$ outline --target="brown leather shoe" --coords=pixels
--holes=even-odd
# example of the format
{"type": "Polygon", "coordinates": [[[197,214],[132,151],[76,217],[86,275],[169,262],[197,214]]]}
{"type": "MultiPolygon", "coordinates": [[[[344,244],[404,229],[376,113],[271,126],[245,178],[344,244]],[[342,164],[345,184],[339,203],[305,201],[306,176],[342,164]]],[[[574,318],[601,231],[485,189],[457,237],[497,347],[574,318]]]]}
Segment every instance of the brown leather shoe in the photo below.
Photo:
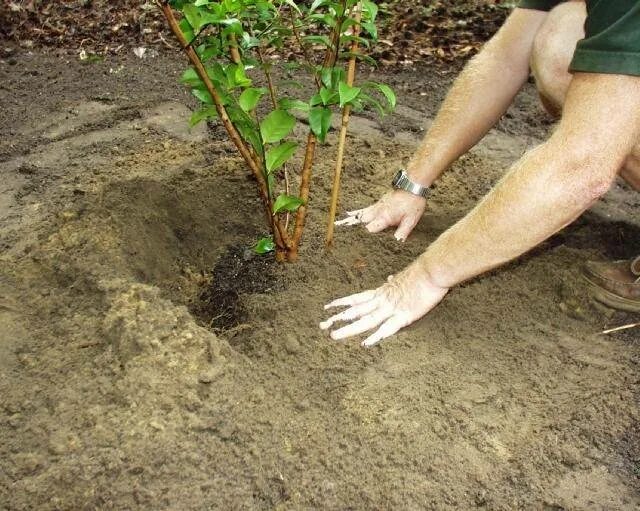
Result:
{"type": "Polygon", "coordinates": [[[640,256],[630,261],[629,260],[610,262],[596,262],[590,261],[585,264],[583,275],[589,285],[591,293],[595,299],[613,308],[633,312],[640,312],[640,256]]]}

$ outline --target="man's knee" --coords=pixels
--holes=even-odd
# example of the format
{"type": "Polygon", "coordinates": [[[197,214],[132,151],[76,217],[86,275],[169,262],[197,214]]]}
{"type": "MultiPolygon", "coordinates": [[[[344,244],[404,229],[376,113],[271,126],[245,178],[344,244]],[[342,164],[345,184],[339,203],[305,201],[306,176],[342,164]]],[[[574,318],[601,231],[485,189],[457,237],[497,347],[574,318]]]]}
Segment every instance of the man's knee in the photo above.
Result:
{"type": "Polygon", "coordinates": [[[552,114],[556,115],[560,113],[571,77],[568,69],[578,40],[584,37],[584,23],[586,16],[585,3],[580,1],[571,1],[559,5],[551,11],[535,37],[531,62],[531,67],[543,104],[552,114]]]}

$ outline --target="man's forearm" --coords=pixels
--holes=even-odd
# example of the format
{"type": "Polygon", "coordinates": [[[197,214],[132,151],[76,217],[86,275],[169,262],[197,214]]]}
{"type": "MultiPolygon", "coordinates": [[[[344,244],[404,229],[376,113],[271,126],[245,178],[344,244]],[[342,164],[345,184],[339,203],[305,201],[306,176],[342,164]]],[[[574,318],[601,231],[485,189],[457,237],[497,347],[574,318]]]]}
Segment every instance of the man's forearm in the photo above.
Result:
{"type": "Polygon", "coordinates": [[[529,72],[529,61],[535,35],[546,14],[539,11],[516,9],[499,32],[489,41],[478,55],[466,66],[453,85],[428,132],[410,162],[407,169],[411,179],[428,187],[453,162],[477,143],[506,111],[515,96],[527,79],[529,72]]]}
{"type": "Polygon", "coordinates": [[[464,218],[435,241],[418,261],[436,285],[447,288],[499,265],[518,256],[544,240],[575,219],[606,191],[640,135],[640,78],[614,75],[581,75],[574,79],[568,95],[562,122],[558,130],[548,142],[524,156],[484,200],[464,218]]]}

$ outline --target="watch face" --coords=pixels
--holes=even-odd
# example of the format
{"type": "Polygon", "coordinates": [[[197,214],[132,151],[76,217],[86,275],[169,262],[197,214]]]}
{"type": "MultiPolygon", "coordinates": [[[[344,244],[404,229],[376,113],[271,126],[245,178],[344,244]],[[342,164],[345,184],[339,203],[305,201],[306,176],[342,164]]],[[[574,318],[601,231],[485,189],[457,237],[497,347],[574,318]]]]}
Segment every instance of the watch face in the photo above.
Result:
{"type": "Polygon", "coordinates": [[[392,180],[392,185],[395,186],[397,185],[401,177],[403,172],[402,170],[398,170],[394,176],[392,180]]]}

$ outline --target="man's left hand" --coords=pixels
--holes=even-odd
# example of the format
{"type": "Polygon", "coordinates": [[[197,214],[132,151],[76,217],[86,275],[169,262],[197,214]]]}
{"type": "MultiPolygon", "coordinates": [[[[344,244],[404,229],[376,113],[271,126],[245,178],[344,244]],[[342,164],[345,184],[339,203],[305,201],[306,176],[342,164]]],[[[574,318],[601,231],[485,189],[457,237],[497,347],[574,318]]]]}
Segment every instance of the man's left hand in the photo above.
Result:
{"type": "Polygon", "coordinates": [[[428,274],[420,266],[419,262],[415,262],[398,274],[389,278],[388,282],[376,289],[363,292],[335,300],[325,306],[325,309],[336,307],[350,307],[319,324],[321,329],[326,330],[339,321],[345,321],[350,323],[331,332],[331,337],[336,340],[347,338],[376,328],[378,329],[360,344],[366,347],[375,345],[383,339],[392,335],[402,328],[414,322],[429,312],[442,300],[450,289],[433,285],[428,274]]]}

